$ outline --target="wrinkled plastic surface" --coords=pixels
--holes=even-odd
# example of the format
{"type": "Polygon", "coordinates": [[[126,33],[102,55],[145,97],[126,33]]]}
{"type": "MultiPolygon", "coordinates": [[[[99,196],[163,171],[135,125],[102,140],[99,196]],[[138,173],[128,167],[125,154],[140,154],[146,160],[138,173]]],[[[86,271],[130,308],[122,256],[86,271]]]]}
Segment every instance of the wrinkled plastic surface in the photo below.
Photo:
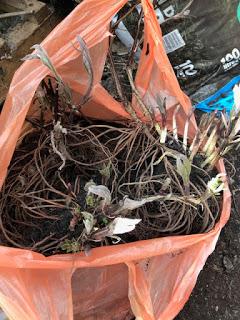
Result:
{"type": "MultiPolygon", "coordinates": [[[[0,247],[0,305],[10,319],[17,320],[90,320],[131,319],[131,312],[140,320],[164,320],[173,319],[185,304],[196,282],[197,277],[207,258],[214,249],[222,227],[227,222],[230,212],[230,194],[227,185],[224,194],[223,207],[220,220],[212,231],[206,234],[168,237],[94,249],[87,256],[83,253],[60,255],[48,257],[30,251],[4,247],[0,247]]],[[[86,91],[87,79],[79,54],[72,45],[79,33],[84,38],[90,48],[94,66],[95,84],[92,99],[84,108],[84,113],[89,116],[109,120],[116,120],[129,118],[122,105],[115,101],[100,84],[101,77],[108,49],[109,23],[118,10],[128,1],[125,0],[85,0],[44,40],[43,45],[60,73],[74,92],[76,101],[86,91]]],[[[145,17],[145,42],[136,79],[136,84],[145,101],[154,107],[156,103],[156,94],[167,98],[167,107],[170,114],[177,102],[183,105],[178,118],[179,130],[183,130],[183,117],[191,108],[189,100],[181,91],[163,48],[161,33],[151,5],[151,0],[142,0],[145,17]]],[[[32,99],[41,80],[48,74],[48,70],[38,61],[32,60],[24,63],[15,74],[0,119],[0,186],[4,181],[8,166],[20,135],[29,129],[24,121],[27,114],[38,113],[31,106],[32,99]]],[[[194,133],[195,123],[192,118],[190,133],[194,133]]],[[[224,173],[224,165],[220,163],[220,170],[224,173]]]]}
{"type": "MultiPolygon", "coordinates": [[[[240,41],[239,37],[240,27],[240,9],[239,0],[203,0],[199,1],[179,0],[165,0],[160,2],[158,15],[161,22],[163,33],[170,43],[173,50],[168,56],[175,71],[176,75],[183,90],[190,95],[197,107],[201,109],[201,102],[214,94],[234,78],[240,74],[240,41]],[[186,44],[178,48],[179,37],[175,37],[175,42],[168,34],[177,30],[186,44]],[[172,19],[186,8],[188,15],[180,19],[172,19]]],[[[208,104],[208,111],[212,111],[219,108],[212,99],[211,104],[208,104]]],[[[223,100],[222,109],[225,107],[223,100]]],[[[233,108],[233,102],[230,108],[233,108]]],[[[226,98],[223,94],[222,98],[226,98]]]]}

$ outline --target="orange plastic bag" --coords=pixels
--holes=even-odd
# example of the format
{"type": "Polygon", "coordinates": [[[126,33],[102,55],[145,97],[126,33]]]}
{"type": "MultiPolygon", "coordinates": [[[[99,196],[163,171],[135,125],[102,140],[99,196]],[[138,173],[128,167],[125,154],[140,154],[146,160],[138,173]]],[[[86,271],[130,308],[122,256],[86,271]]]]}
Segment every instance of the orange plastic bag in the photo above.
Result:
{"type": "MultiPolygon", "coordinates": [[[[229,188],[225,187],[222,212],[220,220],[212,231],[206,234],[168,237],[94,249],[87,256],[83,253],[51,256],[47,258],[40,254],[29,251],[5,247],[0,247],[0,305],[10,319],[19,320],[66,320],[70,319],[83,320],[124,320],[131,319],[133,313],[138,320],[164,320],[173,319],[185,304],[196,282],[197,277],[207,258],[214,249],[221,230],[229,217],[231,204],[229,188]]],[[[85,115],[106,120],[113,120],[129,118],[122,105],[113,99],[100,84],[102,74],[108,48],[109,26],[111,19],[128,0],[85,0],[44,40],[43,44],[56,68],[73,91],[76,100],[85,92],[88,79],[83,67],[79,53],[72,45],[77,35],[81,35],[89,46],[94,68],[94,88],[91,101],[83,108],[85,115]]],[[[145,39],[136,80],[136,84],[144,100],[154,107],[157,95],[167,98],[167,106],[169,115],[176,104],[180,103],[182,107],[178,117],[178,127],[182,131],[184,115],[190,111],[191,103],[181,90],[164,50],[161,33],[150,0],[142,0],[145,17],[145,39]]],[[[8,166],[15,148],[18,138],[29,129],[24,122],[27,114],[37,113],[31,106],[32,99],[41,80],[48,75],[48,69],[35,59],[24,63],[15,74],[0,119],[0,187],[6,176],[8,166]]],[[[191,133],[195,130],[195,122],[192,118],[191,133]]],[[[224,165],[220,161],[219,168],[224,173],[224,165]]],[[[133,101],[136,110],[138,105],[133,101]]]]}

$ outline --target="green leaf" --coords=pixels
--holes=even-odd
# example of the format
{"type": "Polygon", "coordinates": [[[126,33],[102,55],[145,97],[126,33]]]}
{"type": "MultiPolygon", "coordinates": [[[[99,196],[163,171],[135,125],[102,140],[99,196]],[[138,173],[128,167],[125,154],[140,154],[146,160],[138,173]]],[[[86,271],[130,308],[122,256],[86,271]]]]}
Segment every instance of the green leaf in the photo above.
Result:
{"type": "Polygon", "coordinates": [[[106,225],[107,225],[109,221],[108,220],[106,217],[102,217],[102,222],[106,225]]]}
{"type": "Polygon", "coordinates": [[[99,170],[100,174],[105,177],[109,179],[111,175],[111,164],[110,161],[107,165],[105,164],[104,164],[102,169],[99,170]]]}
{"type": "Polygon", "coordinates": [[[74,212],[76,215],[80,215],[81,213],[81,207],[78,205],[77,205],[74,210],[74,212]]]}
{"type": "Polygon", "coordinates": [[[225,174],[217,174],[216,177],[212,178],[208,183],[207,185],[208,189],[212,194],[219,195],[224,189],[224,183],[222,178],[226,176],[225,174]]]}
{"type": "Polygon", "coordinates": [[[75,253],[79,252],[81,248],[80,247],[80,243],[75,240],[76,239],[68,240],[69,239],[65,240],[60,246],[61,250],[66,251],[66,253],[75,253]]]}
{"type": "Polygon", "coordinates": [[[90,194],[86,196],[86,203],[88,207],[94,208],[96,204],[96,201],[93,195],[91,194],[90,194]]]}

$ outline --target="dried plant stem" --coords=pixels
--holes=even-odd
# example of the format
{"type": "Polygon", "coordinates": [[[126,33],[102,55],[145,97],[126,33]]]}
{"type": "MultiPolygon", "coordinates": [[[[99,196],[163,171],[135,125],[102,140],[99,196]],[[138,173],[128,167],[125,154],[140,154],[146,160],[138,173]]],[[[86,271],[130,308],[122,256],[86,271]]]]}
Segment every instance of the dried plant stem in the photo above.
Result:
{"type": "Polygon", "coordinates": [[[136,98],[139,105],[144,116],[147,117],[148,120],[150,120],[154,121],[152,111],[149,110],[149,109],[144,103],[136,87],[133,79],[132,72],[131,68],[127,67],[127,73],[129,80],[133,93],[136,98]]]}

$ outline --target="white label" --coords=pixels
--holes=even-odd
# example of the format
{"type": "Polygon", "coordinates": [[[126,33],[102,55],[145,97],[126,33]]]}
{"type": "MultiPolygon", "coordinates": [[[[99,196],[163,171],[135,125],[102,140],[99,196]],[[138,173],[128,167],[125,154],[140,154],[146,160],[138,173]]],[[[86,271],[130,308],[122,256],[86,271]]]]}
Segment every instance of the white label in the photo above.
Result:
{"type": "Polygon", "coordinates": [[[170,5],[170,6],[163,10],[164,14],[167,18],[173,17],[175,15],[175,11],[173,5],[170,5]]]}
{"type": "Polygon", "coordinates": [[[161,12],[160,8],[158,8],[155,10],[156,16],[158,20],[159,24],[162,24],[165,20],[174,16],[175,14],[175,10],[173,6],[174,5],[171,5],[162,11],[161,12]]]}
{"type": "Polygon", "coordinates": [[[176,29],[169,33],[164,36],[163,35],[164,46],[167,54],[175,51],[179,49],[180,48],[184,47],[186,44],[180,33],[178,29],[176,29]]]}
{"type": "Polygon", "coordinates": [[[235,48],[234,48],[231,53],[226,54],[226,56],[221,59],[221,62],[223,66],[225,72],[233,68],[239,64],[240,62],[240,53],[239,49],[235,48]]]}
{"type": "Polygon", "coordinates": [[[177,73],[177,77],[180,78],[185,78],[190,77],[196,75],[198,71],[196,70],[194,65],[191,60],[188,60],[183,63],[174,67],[177,73]]]}

